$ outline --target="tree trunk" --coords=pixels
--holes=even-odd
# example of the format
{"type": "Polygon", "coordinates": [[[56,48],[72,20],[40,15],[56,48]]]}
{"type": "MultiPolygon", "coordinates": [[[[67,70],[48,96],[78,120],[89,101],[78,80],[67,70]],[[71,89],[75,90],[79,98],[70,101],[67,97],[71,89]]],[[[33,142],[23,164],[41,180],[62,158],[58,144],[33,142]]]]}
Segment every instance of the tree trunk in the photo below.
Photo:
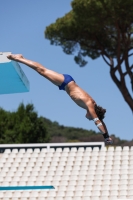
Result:
{"type": "Polygon", "coordinates": [[[130,74],[128,72],[124,73],[120,73],[120,70],[118,70],[122,67],[118,65],[115,67],[111,66],[110,69],[110,74],[112,79],[118,88],[122,95],[125,100],[132,111],[133,113],[133,99],[128,90],[126,85],[125,76],[130,74]],[[120,80],[118,79],[116,75],[116,71],[118,72],[120,76],[120,80]]]}

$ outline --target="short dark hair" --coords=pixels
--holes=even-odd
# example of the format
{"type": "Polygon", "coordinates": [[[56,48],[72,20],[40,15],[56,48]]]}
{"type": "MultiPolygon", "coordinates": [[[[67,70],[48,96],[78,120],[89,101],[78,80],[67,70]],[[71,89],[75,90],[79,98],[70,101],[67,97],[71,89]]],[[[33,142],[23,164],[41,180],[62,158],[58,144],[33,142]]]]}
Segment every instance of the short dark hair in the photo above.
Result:
{"type": "Polygon", "coordinates": [[[101,107],[102,106],[95,105],[95,111],[99,119],[102,120],[104,119],[106,111],[107,110],[101,107]]]}

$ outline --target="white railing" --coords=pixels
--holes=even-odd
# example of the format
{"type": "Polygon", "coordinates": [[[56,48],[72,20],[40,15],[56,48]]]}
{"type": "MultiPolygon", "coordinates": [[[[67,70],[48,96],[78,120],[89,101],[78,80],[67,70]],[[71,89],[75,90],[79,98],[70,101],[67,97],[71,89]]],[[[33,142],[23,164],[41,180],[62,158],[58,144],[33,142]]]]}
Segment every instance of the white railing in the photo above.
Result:
{"type": "Polygon", "coordinates": [[[14,149],[31,148],[35,149],[33,148],[41,148],[39,149],[46,148],[48,151],[51,148],[66,148],[66,147],[70,148],[75,147],[77,148],[82,147],[86,148],[87,147],[97,147],[101,148],[105,146],[104,142],[81,142],[79,143],[43,143],[27,144],[1,144],[0,147],[0,151],[4,151],[6,149],[14,149]]]}

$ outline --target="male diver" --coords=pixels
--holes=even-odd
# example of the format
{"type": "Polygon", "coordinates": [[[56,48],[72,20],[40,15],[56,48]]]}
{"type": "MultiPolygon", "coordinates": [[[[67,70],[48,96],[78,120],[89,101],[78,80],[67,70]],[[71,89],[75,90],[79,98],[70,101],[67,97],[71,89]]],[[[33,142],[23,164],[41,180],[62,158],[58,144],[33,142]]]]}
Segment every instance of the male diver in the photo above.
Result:
{"type": "Polygon", "coordinates": [[[90,120],[93,120],[95,124],[102,133],[106,144],[111,144],[114,142],[113,141],[109,135],[105,124],[103,121],[106,110],[96,104],[96,103],[92,97],[77,85],[73,78],[70,75],[66,74],[60,74],[46,68],[40,64],[36,62],[29,60],[25,58],[20,54],[18,54],[14,55],[12,54],[7,56],[8,59],[16,61],[24,64],[28,66],[36,71],[50,81],[55,85],[59,87],[60,90],[65,90],[67,93],[76,104],[81,107],[85,109],[86,109],[87,113],[86,114],[86,118],[90,120]]]}

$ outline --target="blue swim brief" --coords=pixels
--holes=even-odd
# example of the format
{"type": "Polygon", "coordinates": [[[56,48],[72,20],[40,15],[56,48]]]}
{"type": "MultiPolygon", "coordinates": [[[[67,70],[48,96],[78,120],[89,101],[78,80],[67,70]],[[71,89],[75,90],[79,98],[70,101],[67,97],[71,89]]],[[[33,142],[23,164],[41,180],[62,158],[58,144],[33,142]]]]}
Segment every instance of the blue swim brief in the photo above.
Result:
{"type": "Polygon", "coordinates": [[[60,90],[65,90],[65,86],[70,82],[75,80],[71,77],[71,76],[67,74],[63,74],[64,78],[64,81],[59,87],[60,90]]]}

